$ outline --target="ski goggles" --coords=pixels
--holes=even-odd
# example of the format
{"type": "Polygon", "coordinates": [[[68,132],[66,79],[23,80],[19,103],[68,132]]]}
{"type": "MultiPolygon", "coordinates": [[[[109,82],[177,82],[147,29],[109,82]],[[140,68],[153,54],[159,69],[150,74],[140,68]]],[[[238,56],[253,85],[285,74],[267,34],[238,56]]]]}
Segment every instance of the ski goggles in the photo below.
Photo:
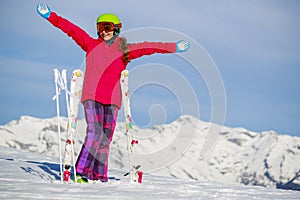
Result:
{"type": "Polygon", "coordinates": [[[114,31],[114,29],[118,28],[122,28],[122,24],[121,23],[119,24],[115,24],[111,22],[100,22],[98,23],[97,24],[97,28],[100,33],[104,31],[107,32],[114,31]]]}

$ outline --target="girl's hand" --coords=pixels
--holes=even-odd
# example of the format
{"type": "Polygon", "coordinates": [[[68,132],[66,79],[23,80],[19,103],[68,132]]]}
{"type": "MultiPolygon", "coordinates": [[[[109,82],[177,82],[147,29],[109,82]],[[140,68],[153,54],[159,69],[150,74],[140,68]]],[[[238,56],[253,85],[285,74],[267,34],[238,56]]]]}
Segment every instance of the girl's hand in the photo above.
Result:
{"type": "Polygon", "coordinates": [[[190,47],[190,43],[188,41],[180,40],[182,41],[178,41],[176,44],[176,51],[180,53],[182,52],[186,52],[190,47]]]}
{"type": "Polygon", "coordinates": [[[37,9],[38,14],[40,14],[43,18],[48,19],[51,13],[51,11],[48,5],[47,4],[43,5],[42,4],[38,4],[37,9]]]}

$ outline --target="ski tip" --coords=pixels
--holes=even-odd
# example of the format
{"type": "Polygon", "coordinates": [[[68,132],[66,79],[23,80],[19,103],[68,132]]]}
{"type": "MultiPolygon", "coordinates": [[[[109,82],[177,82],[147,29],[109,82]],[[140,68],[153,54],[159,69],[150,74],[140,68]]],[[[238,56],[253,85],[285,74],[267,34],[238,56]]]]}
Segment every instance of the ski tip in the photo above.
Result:
{"type": "Polygon", "coordinates": [[[72,72],[74,76],[79,77],[83,76],[83,72],[80,70],[78,69],[74,69],[76,70],[72,70],[74,71],[72,72]]]}
{"type": "Polygon", "coordinates": [[[128,75],[128,70],[123,70],[122,72],[122,76],[127,77],[128,75]]]}

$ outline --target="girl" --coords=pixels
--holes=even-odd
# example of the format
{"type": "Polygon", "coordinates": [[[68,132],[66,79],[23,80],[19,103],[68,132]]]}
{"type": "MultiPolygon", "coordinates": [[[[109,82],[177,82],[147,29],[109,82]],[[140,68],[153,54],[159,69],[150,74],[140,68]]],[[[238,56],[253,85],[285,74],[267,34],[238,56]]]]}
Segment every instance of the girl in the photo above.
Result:
{"type": "Polygon", "coordinates": [[[102,14],[97,19],[97,30],[98,38],[94,39],[79,27],[64,18],[59,16],[54,12],[52,12],[48,6],[39,4],[36,11],[44,18],[48,20],[51,24],[60,29],[75,41],[86,53],[86,68],[81,101],[84,105],[85,115],[87,126],[86,138],[76,163],[76,171],[79,176],[77,180],[80,182],[87,182],[88,180],[99,180],[106,183],[108,179],[107,173],[108,169],[108,162],[109,148],[115,128],[118,111],[121,107],[121,92],[119,80],[122,72],[130,61],[145,55],[150,55],[156,53],[168,53],[183,52],[189,49],[189,42],[181,41],[175,43],[147,42],[131,44],[128,44],[125,38],[119,36],[122,26],[120,19],[115,14],[102,14]]]}

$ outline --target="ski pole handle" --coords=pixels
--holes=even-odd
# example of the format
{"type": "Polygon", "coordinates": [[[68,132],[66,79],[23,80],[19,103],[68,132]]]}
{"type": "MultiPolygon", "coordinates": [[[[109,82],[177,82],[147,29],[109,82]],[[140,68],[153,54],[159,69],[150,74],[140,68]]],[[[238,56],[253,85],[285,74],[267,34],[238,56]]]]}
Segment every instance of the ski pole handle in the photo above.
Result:
{"type": "Polygon", "coordinates": [[[67,87],[67,75],[66,74],[67,70],[65,69],[63,69],[61,73],[62,79],[64,83],[65,87],[66,89],[67,87]]]}
{"type": "Polygon", "coordinates": [[[54,82],[57,83],[58,79],[58,69],[54,69],[54,82]]]}

